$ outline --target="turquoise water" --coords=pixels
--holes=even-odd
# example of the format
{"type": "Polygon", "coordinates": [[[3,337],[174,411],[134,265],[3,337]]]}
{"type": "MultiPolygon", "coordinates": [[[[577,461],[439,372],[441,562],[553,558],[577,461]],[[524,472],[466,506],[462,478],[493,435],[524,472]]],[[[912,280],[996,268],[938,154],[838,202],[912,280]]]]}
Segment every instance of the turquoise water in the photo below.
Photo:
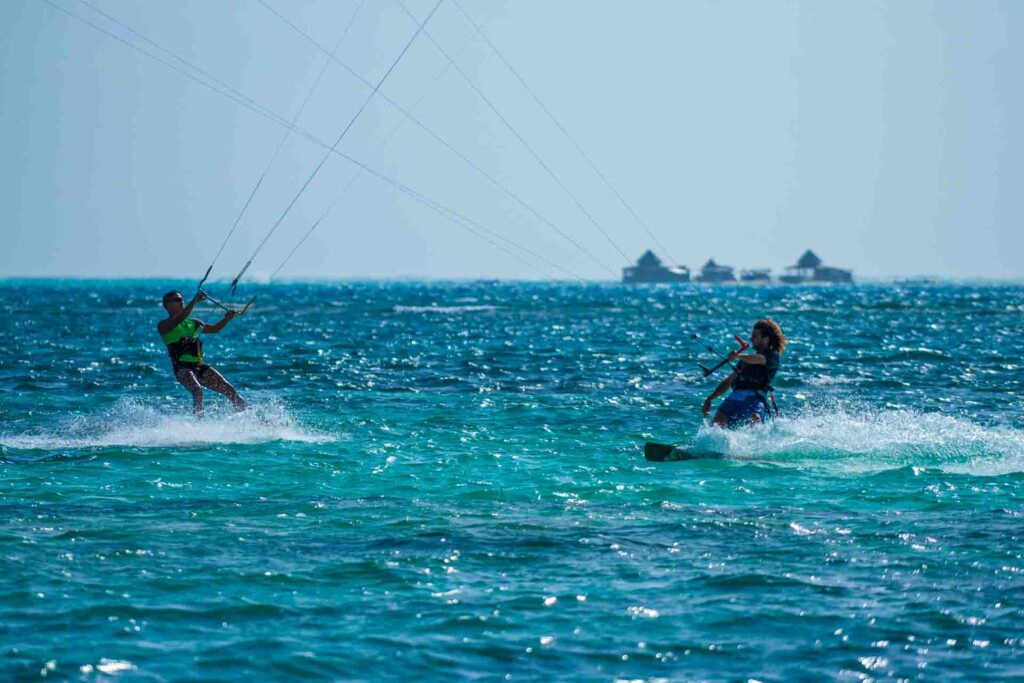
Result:
{"type": "Polygon", "coordinates": [[[207,394],[208,418],[195,422],[154,329],[167,282],[8,282],[0,284],[4,362],[0,366],[0,647],[0,679],[89,681],[425,679],[690,680],[1007,680],[1024,676],[1024,383],[1019,350],[1024,294],[1020,286],[685,287],[631,288],[612,285],[400,283],[284,285],[248,290],[261,296],[252,312],[207,341],[206,355],[254,405],[250,413],[235,416],[222,397],[207,394]],[[782,417],[770,426],[728,433],[703,429],[698,407],[714,384],[698,378],[695,363],[715,360],[688,339],[696,331],[724,348],[762,314],[777,318],[793,340],[776,383],[782,417]],[[646,439],[726,450],[737,459],[651,464],[640,453],[646,439]]]}

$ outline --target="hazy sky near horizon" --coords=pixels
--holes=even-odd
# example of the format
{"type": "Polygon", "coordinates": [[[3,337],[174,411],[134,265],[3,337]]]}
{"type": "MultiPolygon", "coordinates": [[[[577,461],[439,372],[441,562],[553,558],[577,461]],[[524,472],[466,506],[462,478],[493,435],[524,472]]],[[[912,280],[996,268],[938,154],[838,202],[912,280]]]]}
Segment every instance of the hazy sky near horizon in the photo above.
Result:
{"type": "MultiPolygon", "coordinates": [[[[584,208],[578,206],[422,33],[379,89],[551,223],[533,214],[380,97],[372,97],[337,149],[484,227],[528,265],[381,180],[332,154],[251,264],[253,278],[269,277],[331,203],[342,197],[281,271],[280,277],[469,277],[613,279],[647,247],[668,260],[697,267],[710,257],[737,267],[784,267],[811,247],[827,262],[869,276],[929,274],[1020,279],[1024,246],[1024,1],[746,1],[444,0],[425,27],[584,208]],[[593,172],[458,10],[462,5],[662,243],[660,248],[593,172]]],[[[335,55],[351,72],[333,62],[259,0],[51,0],[55,4],[193,74],[185,65],[95,11],[96,7],[241,93],[268,118],[38,0],[0,2],[0,223],[7,248],[0,250],[0,276],[168,276],[197,280],[214,257],[253,188],[322,70],[323,77],[295,125],[330,145],[364,102],[376,84],[418,28],[395,0],[265,1],[329,51],[352,22],[335,55]]],[[[326,152],[303,135],[291,134],[218,260],[213,276],[231,278],[265,237],[326,152]]],[[[421,22],[436,0],[401,0],[421,22]]]]}

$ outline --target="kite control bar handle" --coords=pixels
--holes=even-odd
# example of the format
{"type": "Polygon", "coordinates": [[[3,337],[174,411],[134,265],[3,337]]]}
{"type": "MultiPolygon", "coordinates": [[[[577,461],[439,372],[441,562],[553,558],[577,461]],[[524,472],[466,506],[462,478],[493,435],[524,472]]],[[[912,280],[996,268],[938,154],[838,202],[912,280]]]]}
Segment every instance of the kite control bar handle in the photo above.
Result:
{"type": "MultiPolygon", "coordinates": [[[[694,334],[692,338],[702,344],[709,350],[723,358],[723,360],[712,368],[708,368],[699,364],[698,366],[702,371],[705,378],[709,376],[722,367],[731,363],[731,359],[727,356],[723,356],[718,351],[694,334]]],[[[735,351],[735,353],[741,353],[748,349],[750,345],[738,335],[734,335],[734,339],[740,344],[740,348],[735,351]]]]}
{"type": "Polygon", "coordinates": [[[232,312],[240,317],[246,313],[255,301],[256,297],[254,296],[248,301],[240,311],[234,309],[209,296],[210,295],[204,292],[207,301],[227,312],[232,312]]]}
{"type": "Polygon", "coordinates": [[[196,289],[197,294],[202,291],[203,286],[207,280],[212,270],[213,265],[211,264],[206,271],[204,275],[197,286],[197,291],[196,289]]]}

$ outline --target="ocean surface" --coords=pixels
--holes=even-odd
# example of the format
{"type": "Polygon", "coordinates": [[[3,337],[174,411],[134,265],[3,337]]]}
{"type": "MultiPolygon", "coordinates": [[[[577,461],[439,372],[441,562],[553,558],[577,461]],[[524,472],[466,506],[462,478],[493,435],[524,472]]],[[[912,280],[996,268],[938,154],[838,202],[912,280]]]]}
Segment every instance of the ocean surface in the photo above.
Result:
{"type": "MultiPolygon", "coordinates": [[[[253,405],[237,416],[222,397],[208,393],[206,421],[192,419],[189,395],[175,382],[155,325],[163,316],[159,295],[184,281],[0,281],[0,680],[148,681],[493,680],[1022,680],[1024,670],[1024,287],[1008,285],[869,285],[825,287],[651,286],[485,283],[356,283],[250,286],[238,296],[259,295],[253,310],[206,340],[205,355],[253,405]],[[696,367],[716,360],[689,338],[696,332],[724,351],[762,315],[776,318],[792,340],[776,383],[780,417],[766,426],[729,432],[703,427],[699,405],[714,386],[696,367]],[[647,439],[727,452],[728,459],[648,464],[641,453],[647,439]]],[[[221,315],[205,303],[195,316],[214,323],[221,315]]]]}

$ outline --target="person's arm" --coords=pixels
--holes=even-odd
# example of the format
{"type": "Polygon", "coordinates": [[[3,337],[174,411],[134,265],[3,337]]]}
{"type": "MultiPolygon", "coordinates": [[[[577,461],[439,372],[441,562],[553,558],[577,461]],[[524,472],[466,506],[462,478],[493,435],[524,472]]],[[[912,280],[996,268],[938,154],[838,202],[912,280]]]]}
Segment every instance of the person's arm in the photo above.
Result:
{"type": "Polygon", "coordinates": [[[703,406],[703,414],[707,416],[710,412],[713,400],[723,395],[728,391],[736,377],[737,373],[734,371],[725,378],[706,399],[703,406]]]}
{"type": "Polygon", "coordinates": [[[766,365],[766,358],[764,355],[756,353],[745,354],[741,354],[733,350],[729,355],[729,360],[736,360],[751,365],[766,365]]]}
{"type": "Polygon", "coordinates": [[[204,333],[213,334],[217,333],[223,329],[229,321],[233,319],[237,314],[235,310],[226,311],[224,318],[219,322],[213,325],[207,325],[203,323],[200,323],[200,328],[204,333]]]}
{"type": "Polygon", "coordinates": [[[162,334],[167,332],[189,318],[196,303],[205,300],[206,296],[205,292],[199,291],[192,299],[182,310],[180,313],[170,318],[163,320],[158,323],[158,331],[162,334]]]}

